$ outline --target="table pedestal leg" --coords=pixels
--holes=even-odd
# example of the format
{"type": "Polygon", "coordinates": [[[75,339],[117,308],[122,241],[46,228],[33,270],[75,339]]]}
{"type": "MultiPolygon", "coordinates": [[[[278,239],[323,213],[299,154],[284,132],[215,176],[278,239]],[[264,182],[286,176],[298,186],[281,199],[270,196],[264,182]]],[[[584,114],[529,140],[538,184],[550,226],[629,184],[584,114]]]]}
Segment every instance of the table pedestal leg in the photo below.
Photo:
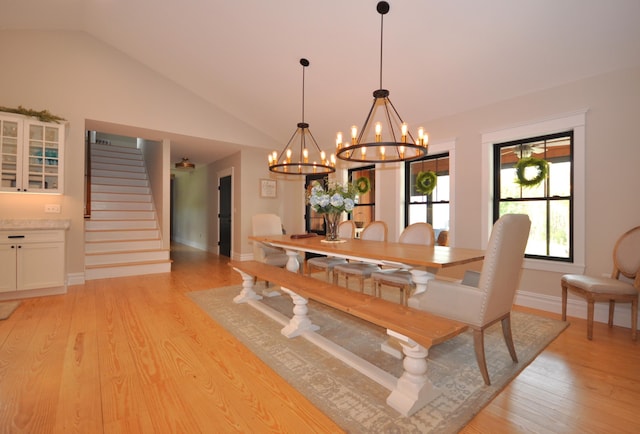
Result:
{"type": "Polygon", "coordinates": [[[286,266],[287,271],[296,272],[300,269],[300,264],[298,258],[298,251],[294,250],[285,250],[286,253],[288,257],[288,260],[286,266]]]}
{"type": "Polygon", "coordinates": [[[387,330],[388,334],[398,339],[402,347],[405,356],[403,362],[404,371],[401,377],[398,379],[396,387],[388,397],[386,403],[406,417],[410,416],[442,393],[432,385],[427,376],[427,362],[428,350],[406,336],[387,330]]]}
{"type": "Polygon", "coordinates": [[[236,268],[233,269],[241,275],[243,281],[242,286],[243,288],[239,295],[238,295],[232,300],[236,303],[245,303],[251,300],[259,300],[263,297],[254,292],[254,277],[236,268]]]}
{"type": "Polygon", "coordinates": [[[426,291],[427,284],[429,280],[435,278],[435,274],[425,270],[417,269],[411,269],[410,272],[412,276],[412,280],[416,286],[413,296],[426,291]]]}
{"type": "Polygon", "coordinates": [[[289,322],[289,324],[282,329],[280,333],[289,338],[295,337],[306,331],[315,331],[319,329],[319,326],[313,324],[307,315],[308,309],[307,305],[308,301],[307,299],[288,289],[281,286],[281,290],[289,294],[293,300],[294,306],[293,311],[294,315],[289,322]]]}

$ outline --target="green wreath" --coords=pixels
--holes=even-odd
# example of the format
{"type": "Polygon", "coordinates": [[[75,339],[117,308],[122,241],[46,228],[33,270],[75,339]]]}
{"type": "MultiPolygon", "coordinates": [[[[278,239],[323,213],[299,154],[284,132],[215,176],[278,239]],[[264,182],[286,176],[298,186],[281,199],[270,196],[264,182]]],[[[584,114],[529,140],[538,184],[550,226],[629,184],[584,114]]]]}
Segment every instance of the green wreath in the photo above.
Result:
{"type": "Polygon", "coordinates": [[[518,160],[515,167],[516,169],[516,183],[524,187],[531,187],[536,186],[542,182],[546,177],[548,173],[548,164],[546,160],[533,157],[526,157],[518,160]],[[537,170],[537,174],[532,178],[528,178],[524,175],[527,167],[535,167],[537,170]]]}
{"type": "Polygon", "coordinates": [[[417,174],[416,180],[416,185],[415,185],[417,192],[427,195],[431,194],[437,184],[437,174],[433,171],[422,171],[417,174]]]}
{"type": "Polygon", "coordinates": [[[355,183],[356,189],[359,194],[363,194],[367,193],[370,189],[370,182],[368,178],[363,176],[359,178],[358,178],[355,183]]]}

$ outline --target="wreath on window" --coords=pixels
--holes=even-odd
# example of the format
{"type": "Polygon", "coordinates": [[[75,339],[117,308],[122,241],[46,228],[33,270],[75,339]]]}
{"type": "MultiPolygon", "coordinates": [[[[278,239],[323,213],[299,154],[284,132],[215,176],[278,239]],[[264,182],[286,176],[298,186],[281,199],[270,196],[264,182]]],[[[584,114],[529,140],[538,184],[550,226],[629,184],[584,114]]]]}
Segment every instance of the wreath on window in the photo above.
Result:
{"type": "Polygon", "coordinates": [[[548,173],[548,163],[546,160],[534,157],[526,157],[518,160],[515,167],[516,169],[516,183],[524,187],[531,187],[536,186],[542,182],[546,177],[548,173]],[[528,167],[535,167],[537,171],[536,175],[531,178],[526,178],[525,172],[528,167]]]}
{"type": "Polygon", "coordinates": [[[433,171],[422,171],[417,174],[416,180],[416,185],[415,185],[417,192],[427,195],[431,194],[437,184],[437,174],[433,171]]]}
{"type": "Polygon", "coordinates": [[[370,182],[368,178],[363,176],[359,178],[358,178],[355,183],[356,189],[359,194],[363,194],[367,193],[370,189],[370,182]]]}

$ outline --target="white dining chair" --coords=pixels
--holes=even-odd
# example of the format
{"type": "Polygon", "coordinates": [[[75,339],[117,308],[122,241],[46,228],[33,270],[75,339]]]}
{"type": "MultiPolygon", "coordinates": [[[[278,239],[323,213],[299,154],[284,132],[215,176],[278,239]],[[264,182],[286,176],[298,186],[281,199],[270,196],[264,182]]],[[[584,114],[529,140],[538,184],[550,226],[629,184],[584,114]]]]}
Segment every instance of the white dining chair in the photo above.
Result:
{"type": "MultiPolygon", "coordinates": [[[[346,264],[347,260],[342,258],[327,256],[317,257],[311,258],[306,261],[307,265],[307,274],[310,275],[314,269],[323,270],[326,272],[327,281],[329,282],[335,266],[341,264],[346,264]]],[[[338,235],[340,239],[354,239],[356,227],[353,220],[346,220],[341,222],[338,227],[338,235]]]]}
{"type": "MultiPolygon", "coordinates": [[[[357,278],[360,282],[360,292],[364,292],[364,283],[366,279],[370,277],[372,273],[380,270],[379,266],[375,264],[363,262],[349,262],[344,264],[339,264],[334,267],[333,276],[333,283],[337,284],[340,276],[344,276],[345,280],[345,286],[348,287],[349,277],[357,278]]],[[[360,240],[382,241],[386,241],[388,231],[386,223],[382,221],[372,221],[365,227],[360,236],[360,240]]]]}
{"type": "Polygon", "coordinates": [[[466,281],[456,282],[434,279],[429,280],[425,291],[409,297],[408,306],[432,313],[439,316],[464,322],[473,330],[475,354],[485,384],[490,385],[490,380],[486,364],[484,348],[484,330],[495,323],[501,321],[504,338],[512,360],[517,363],[517,357],[512,338],[510,316],[515,296],[520,280],[525,249],[527,244],[531,224],[528,216],[523,214],[506,214],[499,218],[493,227],[486,251],[483,265],[476,286],[466,281]]]}
{"type": "MultiPolygon", "coordinates": [[[[288,261],[288,257],[283,249],[273,247],[258,241],[253,241],[253,248],[254,260],[270,265],[281,267],[285,267],[288,261]]],[[[281,235],[283,230],[281,219],[277,214],[257,214],[252,217],[252,232],[253,236],[281,235]]],[[[269,286],[269,282],[265,281],[266,286],[269,286]]]]}
{"type": "MultiPolygon", "coordinates": [[[[374,287],[374,296],[381,297],[381,286],[384,285],[398,288],[400,291],[400,303],[406,306],[409,293],[413,285],[410,271],[407,269],[385,269],[371,273],[371,276],[374,287]]],[[[413,244],[430,246],[434,245],[435,237],[432,225],[428,223],[421,222],[412,224],[405,228],[402,232],[398,240],[399,243],[408,244],[413,244]]]]}

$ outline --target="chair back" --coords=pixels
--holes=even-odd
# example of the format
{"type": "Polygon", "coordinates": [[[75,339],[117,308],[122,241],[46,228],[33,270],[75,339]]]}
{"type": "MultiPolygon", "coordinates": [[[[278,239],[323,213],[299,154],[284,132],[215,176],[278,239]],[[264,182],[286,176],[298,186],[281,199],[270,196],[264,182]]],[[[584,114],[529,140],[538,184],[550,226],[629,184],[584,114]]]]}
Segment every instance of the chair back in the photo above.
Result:
{"type": "Polygon", "coordinates": [[[525,249],[527,244],[531,224],[528,216],[524,214],[505,214],[494,224],[486,251],[478,285],[479,289],[484,292],[486,297],[480,312],[481,322],[485,324],[511,311],[516,293],[520,280],[525,249]]]}
{"type": "Polygon", "coordinates": [[[355,237],[355,232],[356,228],[355,224],[353,220],[346,220],[339,223],[338,228],[338,237],[344,239],[351,239],[355,237]]]}
{"type": "Polygon", "coordinates": [[[399,236],[399,243],[408,244],[416,244],[429,246],[434,245],[435,238],[434,231],[431,224],[422,222],[414,223],[406,227],[399,236]]]}
{"type": "Polygon", "coordinates": [[[277,235],[282,234],[282,224],[281,219],[278,215],[274,214],[257,214],[252,217],[252,233],[254,236],[273,235],[277,235]]]}
{"type": "Polygon", "coordinates": [[[640,289],[640,226],[636,226],[625,233],[616,241],[613,254],[614,268],[611,277],[615,279],[619,278],[621,274],[630,279],[634,279],[633,286],[640,289]]]}
{"type": "Polygon", "coordinates": [[[382,221],[373,221],[366,225],[361,234],[359,238],[363,240],[382,241],[387,241],[387,233],[388,231],[386,223],[382,221]]]}

